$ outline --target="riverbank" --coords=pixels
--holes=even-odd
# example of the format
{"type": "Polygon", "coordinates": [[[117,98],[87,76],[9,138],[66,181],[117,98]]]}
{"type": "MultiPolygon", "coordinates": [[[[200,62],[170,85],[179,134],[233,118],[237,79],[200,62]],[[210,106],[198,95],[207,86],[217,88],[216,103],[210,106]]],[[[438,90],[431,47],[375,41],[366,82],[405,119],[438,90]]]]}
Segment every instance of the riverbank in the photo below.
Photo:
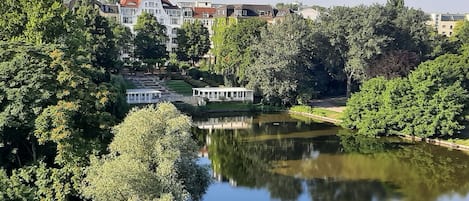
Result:
{"type": "MultiPolygon", "coordinates": [[[[332,123],[339,126],[342,121],[340,115],[338,119],[336,113],[342,113],[335,110],[330,110],[327,112],[318,113],[318,111],[328,111],[328,108],[323,107],[319,107],[299,106],[293,106],[288,112],[292,114],[300,115],[314,119],[327,122],[332,123]]],[[[461,143],[467,143],[467,140],[461,140],[457,139],[453,140],[449,139],[449,140],[436,139],[426,138],[422,138],[405,134],[398,134],[397,136],[404,139],[417,142],[424,142],[435,145],[449,148],[462,151],[469,152],[469,146],[461,143]]]]}

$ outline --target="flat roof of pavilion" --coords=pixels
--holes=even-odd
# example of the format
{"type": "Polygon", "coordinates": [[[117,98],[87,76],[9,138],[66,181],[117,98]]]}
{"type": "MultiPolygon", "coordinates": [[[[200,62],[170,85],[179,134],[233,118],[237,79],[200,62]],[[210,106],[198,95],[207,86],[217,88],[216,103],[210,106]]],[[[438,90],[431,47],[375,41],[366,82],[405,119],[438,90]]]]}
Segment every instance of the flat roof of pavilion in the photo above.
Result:
{"type": "Polygon", "coordinates": [[[161,93],[161,91],[154,89],[127,89],[126,92],[129,93],[161,93]]]}
{"type": "Polygon", "coordinates": [[[193,88],[193,90],[203,91],[208,92],[224,92],[228,91],[232,92],[237,91],[235,92],[243,91],[241,92],[248,91],[246,92],[254,91],[241,87],[206,87],[202,88],[193,88]]]}

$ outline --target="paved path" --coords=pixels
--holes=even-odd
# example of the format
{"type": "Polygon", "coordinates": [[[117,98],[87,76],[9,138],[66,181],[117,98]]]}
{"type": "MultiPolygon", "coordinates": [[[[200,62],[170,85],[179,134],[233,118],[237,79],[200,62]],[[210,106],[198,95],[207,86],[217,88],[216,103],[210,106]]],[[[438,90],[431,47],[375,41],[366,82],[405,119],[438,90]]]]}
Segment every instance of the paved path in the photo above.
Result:
{"type": "Polygon", "coordinates": [[[345,108],[346,97],[340,97],[338,98],[332,98],[326,99],[314,100],[310,101],[310,105],[314,107],[319,107],[333,111],[338,112],[343,112],[345,108]]]}

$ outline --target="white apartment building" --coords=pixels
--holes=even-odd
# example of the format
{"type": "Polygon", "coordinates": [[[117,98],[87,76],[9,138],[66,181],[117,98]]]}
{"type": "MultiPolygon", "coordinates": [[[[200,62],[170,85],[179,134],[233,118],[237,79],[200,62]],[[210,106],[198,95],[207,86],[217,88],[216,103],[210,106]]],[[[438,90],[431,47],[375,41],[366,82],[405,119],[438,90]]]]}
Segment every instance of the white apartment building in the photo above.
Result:
{"type": "Polygon", "coordinates": [[[134,34],[134,29],[133,29],[136,24],[138,16],[144,12],[152,14],[155,16],[158,22],[166,27],[166,32],[168,39],[166,46],[168,52],[173,52],[177,47],[176,41],[177,35],[177,29],[181,27],[183,20],[182,9],[178,6],[172,3],[168,0],[120,0],[119,6],[120,22],[124,25],[130,28],[134,34]]]}

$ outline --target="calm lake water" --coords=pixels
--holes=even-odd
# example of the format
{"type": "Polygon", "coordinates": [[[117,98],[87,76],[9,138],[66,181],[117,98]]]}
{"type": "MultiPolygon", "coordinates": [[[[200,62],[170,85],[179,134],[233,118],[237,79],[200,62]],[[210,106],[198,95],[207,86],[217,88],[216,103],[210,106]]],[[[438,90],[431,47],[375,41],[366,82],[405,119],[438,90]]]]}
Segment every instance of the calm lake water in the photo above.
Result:
{"type": "Polygon", "coordinates": [[[459,151],[453,151],[441,147],[420,143],[413,143],[395,138],[372,139],[352,136],[350,132],[326,123],[319,123],[300,117],[291,116],[287,114],[263,114],[254,116],[225,117],[193,119],[198,128],[194,128],[202,147],[200,163],[210,165],[214,180],[204,197],[204,201],[275,200],[288,201],[292,200],[337,201],[382,201],[386,200],[427,201],[469,200],[469,155],[459,151]]]}

